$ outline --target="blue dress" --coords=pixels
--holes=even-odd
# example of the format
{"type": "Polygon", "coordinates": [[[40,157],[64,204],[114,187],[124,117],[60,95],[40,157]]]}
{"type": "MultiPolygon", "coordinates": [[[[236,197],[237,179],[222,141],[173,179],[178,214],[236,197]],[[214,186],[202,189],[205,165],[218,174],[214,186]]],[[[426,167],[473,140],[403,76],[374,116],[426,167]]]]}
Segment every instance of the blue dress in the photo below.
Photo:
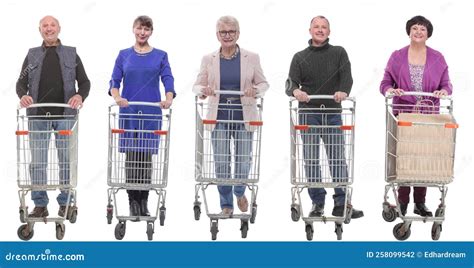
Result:
{"type": "MultiPolygon", "coordinates": [[[[129,101],[156,102],[161,102],[160,85],[160,79],[163,84],[165,89],[165,93],[172,92],[175,97],[174,80],[168,60],[167,53],[161,50],[154,48],[150,52],[141,54],[136,52],[133,47],[127,49],[121,50],[116,60],[111,79],[109,93],[112,88],[120,88],[122,81],[123,85],[121,92],[121,96],[129,101]]],[[[161,109],[157,107],[135,105],[120,109],[119,128],[129,130],[157,130],[161,129],[161,109]]],[[[159,136],[152,133],[132,132],[121,133],[119,152],[125,152],[132,151],[143,152],[158,153],[159,136]]]]}

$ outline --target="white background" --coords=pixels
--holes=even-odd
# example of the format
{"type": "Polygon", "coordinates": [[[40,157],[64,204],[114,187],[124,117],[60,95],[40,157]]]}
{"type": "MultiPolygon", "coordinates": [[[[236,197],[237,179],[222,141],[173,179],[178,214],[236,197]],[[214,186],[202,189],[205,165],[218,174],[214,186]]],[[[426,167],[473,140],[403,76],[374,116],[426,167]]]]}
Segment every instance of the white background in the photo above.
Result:
{"type": "MultiPolygon", "coordinates": [[[[288,98],[283,91],[292,55],[307,46],[309,22],[315,15],[324,14],[331,22],[331,44],[344,46],[351,60],[354,83],[351,95],[357,97],[356,154],[353,205],[365,211],[365,217],[344,226],[343,241],[393,241],[392,228],[395,223],[386,223],[381,216],[384,186],[384,100],[378,90],[383,71],[391,52],[410,43],[405,31],[405,22],[419,13],[431,20],[434,26],[433,36],[428,40],[428,45],[442,52],[448,63],[455,96],[455,115],[460,125],[458,132],[454,182],[449,187],[446,216],[441,237],[444,241],[473,241],[471,202],[474,185],[472,175],[472,110],[473,44],[471,36],[472,20],[468,1],[375,1],[264,1],[194,1],[16,1],[9,0],[0,2],[0,23],[2,27],[0,57],[0,86],[2,126],[1,132],[0,189],[0,240],[18,240],[16,232],[19,225],[16,174],[16,108],[18,100],[14,89],[27,49],[42,43],[38,30],[38,21],[45,15],[51,14],[59,18],[62,28],[60,37],[64,45],[76,46],[93,86],[80,116],[78,203],[79,215],[76,225],[67,223],[65,241],[101,241],[114,240],[114,225],[106,225],[107,182],[107,107],[111,100],[106,93],[115,58],[120,50],[133,45],[132,23],[136,16],[144,14],[153,17],[155,30],[150,40],[151,45],[167,51],[176,83],[177,97],[173,104],[173,112],[166,224],[156,228],[155,241],[210,241],[209,219],[203,214],[199,222],[194,221],[192,207],[194,198],[194,99],[191,88],[198,71],[202,56],[217,49],[219,44],[215,36],[215,22],[221,15],[233,15],[239,19],[241,28],[239,46],[259,53],[263,69],[271,87],[265,99],[261,174],[257,221],[250,228],[246,241],[305,241],[304,223],[290,221],[290,206],[288,98]]],[[[241,241],[238,220],[220,221],[218,240],[241,241]]],[[[430,241],[431,224],[416,222],[412,227],[411,241],[430,241]]],[[[128,223],[125,240],[146,241],[145,223],[128,223]]],[[[335,241],[334,224],[316,224],[315,241],[335,241]]],[[[55,240],[53,224],[36,224],[34,240],[55,240]]],[[[438,203],[438,189],[429,189],[427,205],[434,211],[438,203]]],[[[50,194],[50,215],[57,212],[56,194],[50,194]]],[[[330,191],[326,203],[332,204],[330,191]]],[[[211,196],[212,201],[218,202],[217,196],[211,196]]],[[[33,205],[29,200],[30,212],[33,205]]]]}

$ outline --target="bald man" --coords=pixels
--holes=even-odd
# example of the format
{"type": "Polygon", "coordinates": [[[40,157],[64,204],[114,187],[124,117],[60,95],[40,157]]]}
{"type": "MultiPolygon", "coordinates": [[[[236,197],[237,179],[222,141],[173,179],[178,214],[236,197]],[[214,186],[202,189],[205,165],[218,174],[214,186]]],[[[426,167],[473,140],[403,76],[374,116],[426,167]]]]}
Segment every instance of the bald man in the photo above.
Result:
{"type": "MultiPolygon", "coordinates": [[[[74,47],[63,46],[58,38],[61,29],[59,21],[54,16],[45,16],[40,20],[39,29],[43,42],[41,46],[30,49],[23,63],[22,69],[16,85],[16,91],[19,98],[21,107],[28,107],[35,103],[67,103],[74,109],[57,107],[28,108],[27,112],[29,124],[29,142],[31,153],[31,161],[29,169],[32,185],[51,184],[68,186],[70,177],[69,158],[69,143],[68,137],[55,134],[56,148],[58,153],[59,178],[51,178],[55,172],[50,172],[58,168],[48,164],[48,149],[51,137],[47,132],[67,129],[71,129],[77,119],[77,113],[76,109],[80,107],[89,93],[90,83],[81,60],[74,47]],[[75,88],[77,80],[78,89],[75,88]],[[47,176],[50,174],[49,181],[47,176]]],[[[47,208],[49,199],[46,191],[32,191],[31,196],[36,208],[27,216],[34,218],[43,218],[49,215],[47,208]]],[[[61,191],[57,198],[60,208],[58,213],[59,217],[65,217],[66,207],[74,201],[74,196],[66,189],[60,189],[61,191]]]]}

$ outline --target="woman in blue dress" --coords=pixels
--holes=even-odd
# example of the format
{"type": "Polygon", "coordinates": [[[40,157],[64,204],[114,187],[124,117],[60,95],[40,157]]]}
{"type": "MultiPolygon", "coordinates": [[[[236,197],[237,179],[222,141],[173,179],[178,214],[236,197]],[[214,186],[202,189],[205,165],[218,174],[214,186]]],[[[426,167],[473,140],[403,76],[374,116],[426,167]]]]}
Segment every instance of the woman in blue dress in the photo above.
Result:
{"type": "MultiPolygon", "coordinates": [[[[133,23],[133,32],[136,40],[134,46],[120,51],[115,63],[110,84],[109,93],[120,108],[120,128],[138,130],[124,133],[120,138],[119,151],[125,154],[125,171],[126,183],[151,183],[152,155],[157,153],[159,139],[156,135],[140,132],[140,130],[161,129],[161,109],[157,107],[136,105],[129,106],[128,102],[151,102],[160,103],[161,108],[166,109],[170,107],[176,94],[174,88],[174,80],[166,52],[152,47],[148,41],[153,32],[153,23],[151,18],[147,16],[138,16],[133,23]],[[160,79],[164,86],[166,99],[162,101],[160,91],[160,79]],[[146,119],[138,114],[155,115],[157,120],[146,119]]],[[[127,190],[130,208],[130,216],[150,216],[147,206],[149,190],[127,190]]]]}

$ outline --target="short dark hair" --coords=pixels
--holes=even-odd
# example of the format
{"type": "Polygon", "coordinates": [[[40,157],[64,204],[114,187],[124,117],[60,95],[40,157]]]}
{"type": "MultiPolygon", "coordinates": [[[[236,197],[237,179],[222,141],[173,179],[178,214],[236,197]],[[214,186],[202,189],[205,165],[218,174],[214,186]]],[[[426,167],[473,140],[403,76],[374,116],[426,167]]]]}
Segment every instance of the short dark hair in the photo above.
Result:
{"type": "Polygon", "coordinates": [[[142,15],[143,16],[139,16],[134,20],[133,27],[134,27],[138,24],[140,24],[140,26],[148,27],[149,28],[152,30],[153,30],[153,23],[152,19],[148,16],[142,15]]]}
{"type": "Polygon", "coordinates": [[[418,15],[419,16],[416,16],[407,21],[406,26],[406,31],[408,35],[410,35],[410,31],[412,26],[415,25],[421,25],[427,28],[428,34],[428,38],[431,37],[433,30],[433,26],[431,22],[429,20],[422,16],[418,15]]]}

